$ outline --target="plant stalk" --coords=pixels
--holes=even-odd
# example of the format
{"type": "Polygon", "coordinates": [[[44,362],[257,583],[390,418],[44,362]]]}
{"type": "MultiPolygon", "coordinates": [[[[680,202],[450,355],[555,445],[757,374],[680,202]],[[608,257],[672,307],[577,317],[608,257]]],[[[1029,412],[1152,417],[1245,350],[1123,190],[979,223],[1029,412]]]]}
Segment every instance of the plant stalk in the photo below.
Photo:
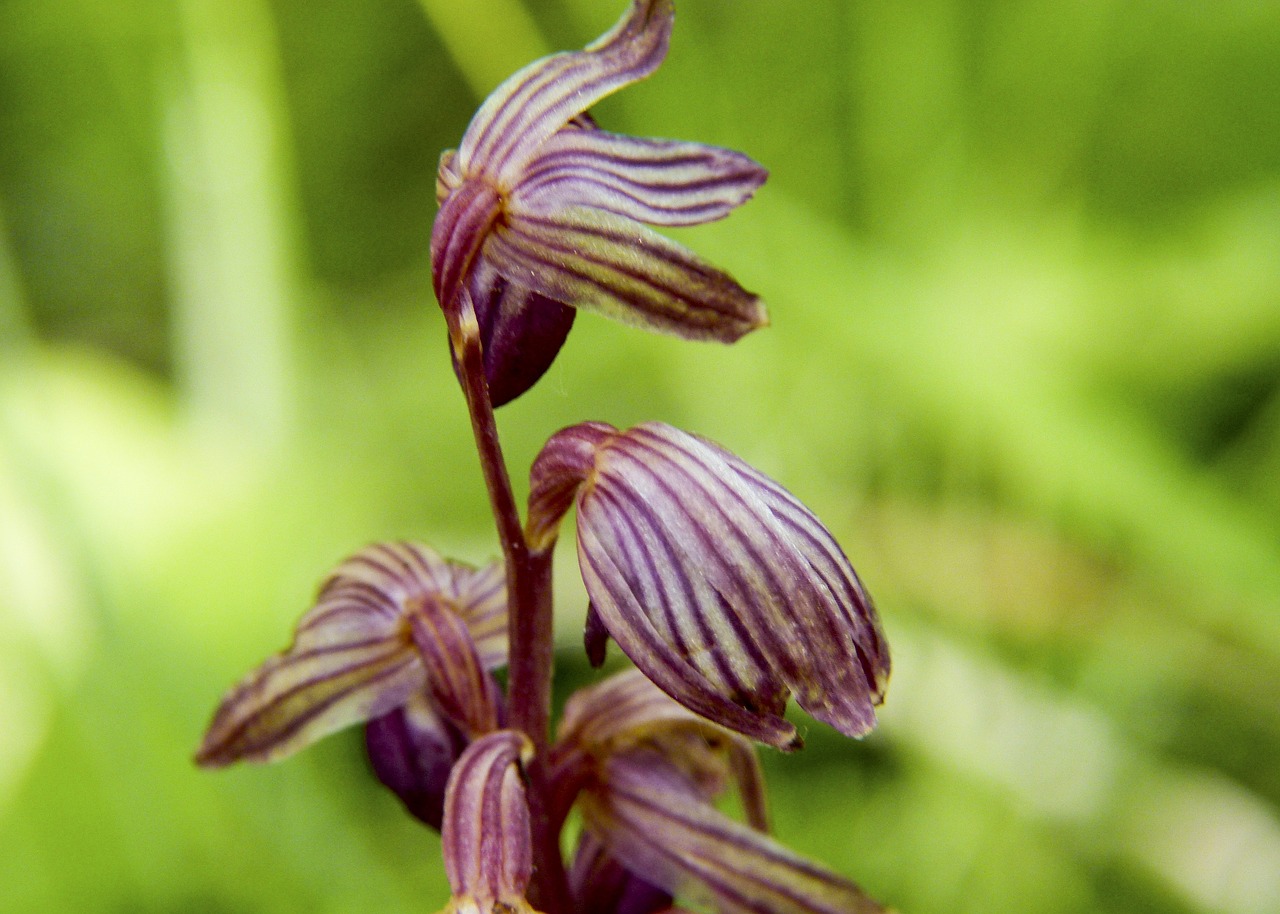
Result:
{"type": "Polygon", "coordinates": [[[569,914],[567,882],[559,849],[559,834],[547,810],[547,759],[553,666],[552,553],[529,550],[502,450],[483,366],[483,351],[474,311],[467,293],[460,294],[462,307],[449,314],[449,331],[479,457],[505,561],[507,582],[509,648],[508,725],[529,735],[536,752],[527,770],[534,867],[529,899],[536,910],[551,914],[569,914]]]}

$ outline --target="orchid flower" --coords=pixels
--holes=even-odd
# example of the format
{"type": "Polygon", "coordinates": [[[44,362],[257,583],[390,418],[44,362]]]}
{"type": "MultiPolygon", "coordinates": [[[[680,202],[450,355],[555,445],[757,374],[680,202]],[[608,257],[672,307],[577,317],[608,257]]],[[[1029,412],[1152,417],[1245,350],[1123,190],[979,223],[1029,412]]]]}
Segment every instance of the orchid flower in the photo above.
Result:
{"type": "Polygon", "coordinates": [[[240,760],[263,762],[284,758],[341,727],[373,720],[407,706],[421,734],[422,727],[445,735],[450,727],[470,735],[491,731],[499,725],[500,698],[490,671],[506,663],[506,591],[501,569],[497,563],[480,569],[445,560],[427,547],[409,542],[372,545],[344,561],[322,586],[316,603],[298,622],[292,647],[265,662],[223,697],[195,758],[201,766],[218,767],[240,760]]]}
{"type": "Polygon", "coordinates": [[[532,468],[528,526],[530,544],[543,551],[553,547],[561,518],[576,503],[579,562],[591,604],[588,622],[588,653],[599,662],[606,634],[663,690],[697,713],[751,737],[785,749],[799,745],[795,727],[780,715],[791,693],[803,709],[849,736],[860,736],[872,728],[889,673],[889,659],[874,606],[841,548],[813,514],[780,486],[717,445],[661,423],[647,423],[623,432],[603,423],[585,423],[560,431],[549,440],[532,468]]]}
{"type": "Polygon", "coordinates": [[[578,784],[584,830],[570,874],[577,910],[616,914],[655,914],[677,897],[699,901],[724,914],[869,914],[885,910],[853,883],[788,850],[768,836],[762,783],[752,747],[746,740],[684,709],[636,671],[629,671],[577,693],[567,705],[556,748],[559,778],[578,784]],[[737,783],[749,824],[736,823],[712,805],[731,780],[737,783]]]}
{"type": "Polygon", "coordinates": [[[445,797],[442,842],[445,869],[453,894],[442,914],[535,914],[525,896],[533,870],[530,819],[521,766],[529,760],[533,748],[526,736],[516,731],[502,730],[487,735],[472,743],[462,754],[449,777],[445,797]]]}
{"type": "Polygon", "coordinates": [[[741,153],[695,143],[629,137],[601,131],[584,111],[604,97],[653,73],[666,55],[674,13],[671,0],[635,0],[615,27],[581,52],[555,54],[525,67],[500,85],[478,110],[456,151],[446,151],[441,160],[436,190],[442,206],[433,227],[431,249],[435,292],[445,312],[475,320],[484,350],[484,366],[493,405],[502,405],[524,392],[547,370],[568,333],[577,307],[594,310],[631,324],[687,338],[729,342],[768,322],[761,302],[727,274],[703,262],[691,252],[640,224],[683,227],[719,219],[747,200],[766,178],[765,170],[741,153]]]}

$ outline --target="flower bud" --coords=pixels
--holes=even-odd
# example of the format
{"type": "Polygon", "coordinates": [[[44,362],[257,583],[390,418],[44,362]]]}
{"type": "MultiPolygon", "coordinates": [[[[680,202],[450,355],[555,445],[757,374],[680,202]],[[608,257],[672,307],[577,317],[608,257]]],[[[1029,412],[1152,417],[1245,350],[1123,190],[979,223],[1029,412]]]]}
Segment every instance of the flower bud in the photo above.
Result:
{"type": "MultiPolygon", "coordinates": [[[[549,440],[532,469],[527,537],[536,549],[550,549],[569,503],[576,503],[579,562],[594,615],[633,662],[663,690],[696,713],[748,736],[785,749],[800,743],[794,726],[781,716],[788,696],[793,694],[803,709],[849,736],[860,736],[873,727],[889,673],[889,657],[874,606],[845,555],[826,528],[787,491],[719,446],[661,423],[645,423],[622,433],[599,422],[564,429],[549,440]]],[[[598,630],[587,641],[599,655],[598,630]]]]}
{"type": "Polygon", "coordinates": [[[521,766],[532,755],[532,743],[517,731],[500,730],[479,739],[464,752],[453,769],[447,784],[442,831],[442,847],[446,871],[453,894],[446,911],[456,914],[489,914],[503,910],[509,914],[533,911],[524,897],[532,875],[532,845],[530,819],[521,766]]]}

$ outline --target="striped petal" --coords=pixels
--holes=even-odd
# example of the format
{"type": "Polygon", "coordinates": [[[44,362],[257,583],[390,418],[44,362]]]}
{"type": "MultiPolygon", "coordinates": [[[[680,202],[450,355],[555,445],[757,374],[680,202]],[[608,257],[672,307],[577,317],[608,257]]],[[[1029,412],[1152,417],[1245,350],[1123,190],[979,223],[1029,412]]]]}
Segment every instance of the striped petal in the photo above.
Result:
{"type": "Polygon", "coordinates": [[[514,277],[548,298],[597,312],[632,325],[685,338],[731,342],[768,322],[763,304],[726,273],[705,263],[690,251],[627,218],[600,210],[575,207],[553,212],[512,211],[490,232],[484,255],[503,276],[514,277]]]}
{"type": "Polygon", "coordinates": [[[442,847],[445,867],[453,896],[446,910],[490,914],[495,911],[532,911],[524,897],[533,871],[530,818],[520,764],[532,755],[532,745],[524,735],[515,731],[501,730],[484,737],[469,745],[454,767],[447,784],[442,831],[442,847]]]}
{"type": "Polygon", "coordinates": [[[536,61],[507,79],[484,102],[465,133],[457,153],[457,169],[468,176],[484,175],[504,189],[513,187],[523,166],[536,154],[539,146],[567,122],[610,94],[653,73],[666,55],[674,13],[672,0],[633,0],[627,12],[609,32],[580,52],[561,53],[536,61]]]}
{"type": "Polygon", "coordinates": [[[502,564],[496,561],[480,568],[444,558],[426,545],[408,542],[391,542],[370,545],[343,562],[322,585],[319,597],[321,603],[339,597],[365,601],[386,618],[400,618],[411,604],[431,595],[442,600],[467,623],[467,627],[486,668],[492,670],[505,664],[507,655],[506,635],[507,631],[505,574],[502,564]]]}
{"type": "Polygon", "coordinates": [[[585,422],[562,429],[547,441],[538,455],[530,475],[529,509],[527,517],[526,538],[533,549],[544,550],[552,548],[558,535],[561,520],[573,504],[580,488],[591,476],[597,451],[619,431],[614,426],[601,422],[585,422]]]}
{"type": "Polygon", "coordinates": [[[767,171],[742,153],[696,143],[635,138],[596,130],[565,129],[548,138],[512,193],[510,207],[515,211],[547,213],[573,206],[594,207],[654,225],[685,226],[718,220],[749,199],[767,177],[767,171]]]}
{"type": "Polygon", "coordinates": [[[590,436],[600,443],[580,465],[572,462],[583,436],[572,429],[555,436],[534,468],[529,529],[554,531],[565,498],[540,497],[577,484],[578,550],[584,579],[595,612],[622,649],[656,684],[692,710],[738,732],[784,748],[797,744],[795,728],[781,717],[787,696],[793,693],[803,708],[847,735],[859,736],[875,725],[874,708],[882,698],[889,670],[888,656],[874,608],[840,548],[815,517],[778,486],[715,445],[660,423],[650,423],[610,436],[593,424],[590,436]],[[576,445],[566,448],[556,440],[563,435],[576,445]]]}
{"type": "Polygon", "coordinates": [[[427,672],[427,686],[434,702],[445,717],[460,727],[469,738],[497,729],[500,698],[496,684],[484,667],[463,619],[439,601],[425,600],[408,618],[413,641],[427,672]]]}
{"type": "Polygon", "coordinates": [[[195,756],[200,765],[215,767],[239,761],[265,762],[283,758],[337,729],[387,714],[430,683],[431,692],[448,713],[469,729],[490,730],[497,725],[488,671],[506,662],[506,603],[504,577],[497,566],[480,569],[445,560],[426,547],[408,542],[372,545],[343,562],[322,586],[316,604],[298,621],[292,646],[254,671],[224,697],[195,756]]]}
{"type": "Polygon", "coordinates": [[[196,761],[204,767],[219,767],[236,761],[269,762],[288,756],[333,731],[384,714],[399,705],[424,684],[425,673],[407,631],[398,618],[381,613],[376,601],[343,593],[321,602],[300,621],[291,649],[268,660],[224,697],[197,752],[196,761]]]}
{"type": "Polygon", "coordinates": [[[761,831],[769,830],[763,778],[754,748],[747,740],[694,713],[672,699],[636,669],[611,676],[596,685],[577,691],[566,704],[557,735],[557,753],[566,754],[576,748],[598,760],[643,746],[656,749],[686,773],[707,799],[719,796],[731,779],[736,785],[748,823],[761,831]]]}
{"type": "Polygon", "coordinates": [[[585,828],[595,835],[624,866],[674,895],[699,901],[727,914],[870,914],[886,910],[854,884],[789,850],[758,831],[724,816],[702,797],[696,786],[663,756],[645,749],[611,757],[601,785],[585,794],[582,806],[585,828]]]}

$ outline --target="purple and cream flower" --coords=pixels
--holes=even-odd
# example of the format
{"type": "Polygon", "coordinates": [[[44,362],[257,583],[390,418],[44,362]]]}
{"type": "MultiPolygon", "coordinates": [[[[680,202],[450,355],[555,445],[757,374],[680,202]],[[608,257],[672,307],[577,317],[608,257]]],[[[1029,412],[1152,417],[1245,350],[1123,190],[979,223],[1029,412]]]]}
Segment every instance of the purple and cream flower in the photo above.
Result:
{"type": "MultiPolygon", "coordinates": [[[[266,762],[280,759],[345,726],[376,721],[369,744],[378,768],[377,750],[394,753],[398,738],[414,754],[424,746],[454,760],[461,741],[495,730],[500,725],[501,697],[491,671],[507,662],[507,611],[504,573],[497,563],[478,569],[442,558],[426,546],[403,542],[371,545],[343,562],[321,587],[316,604],[299,620],[292,645],[257,668],[222,699],[195,757],[201,766],[218,767],[238,761],[266,762]]],[[[437,769],[441,790],[449,768],[437,769]]]]}
{"type": "Polygon", "coordinates": [[[521,769],[534,750],[527,737],[517,731],[501,730],[478,739],[463,752],[448,779],[445,798],[442,837],[443,859],[452,894],[444,914],[533,914],[533,909],[525,897],[531,878],[533,863],[530,815],[521,769]]]}
{"type": "Polygon", "coordinates": [[[628,137],[599,130],[586,111],[599,100],[651,74],[665,58],[674,14],[672,0],[635,0],[615,27],[581,52],[555,54],[525,67],[499,86],[476,113],[457,150],[443,154],[436,185],[441,208],[434,224],[431,244],[434,290],[444,310],[463,323],[473,318],[481,339],[492,403],[499,406],[526,391],[548,368],[570,330],[575,308],[588,308],[637,326],[692,339],[731,341],[768,322],[763,305],[730,276],[643,225],[684,226],[717,220],[748,199],[767,177],[764,168],[740,153],[696,143],[628,137]]]}
{"type": "Polygon", "coordinates": [[[885,910],[853,883],[792,852],[768,836],[763,787],[753,748],[746,740],[680,706],[637,671],[629,671],[576,694],[567,705],[555,750],[557,780],[574,784],[584,828],[569,875],[576,911],[594,914],[657,914],[678,898],[694,901],[722,914],[876,914],[885,910]],[[738,823],[717,810],[713,803],[731,783],[736,783],[749,824],[738,823]]]}
{"type": "Polygon", "coordinates": [[[716,444],[661,423],[646,423],[622,432],[604,423],[585,423],[562,430],[549,440],[532,468],[527,535],[534,550],[552,549],[563,514],[576,504],[579,562],[590,601],[586,646],[594,663],[603,658],[604,638],[611,635],[631,660],[666,693],[697,713],[747,736],[783,748],[800,745],[795,727],[782,716],[789,695],[809,713],[847,735],[860,736],[871,729],[889,676],[889,656],[873,603],[837,542],[815,516],[786,490],[716,444]]]}

